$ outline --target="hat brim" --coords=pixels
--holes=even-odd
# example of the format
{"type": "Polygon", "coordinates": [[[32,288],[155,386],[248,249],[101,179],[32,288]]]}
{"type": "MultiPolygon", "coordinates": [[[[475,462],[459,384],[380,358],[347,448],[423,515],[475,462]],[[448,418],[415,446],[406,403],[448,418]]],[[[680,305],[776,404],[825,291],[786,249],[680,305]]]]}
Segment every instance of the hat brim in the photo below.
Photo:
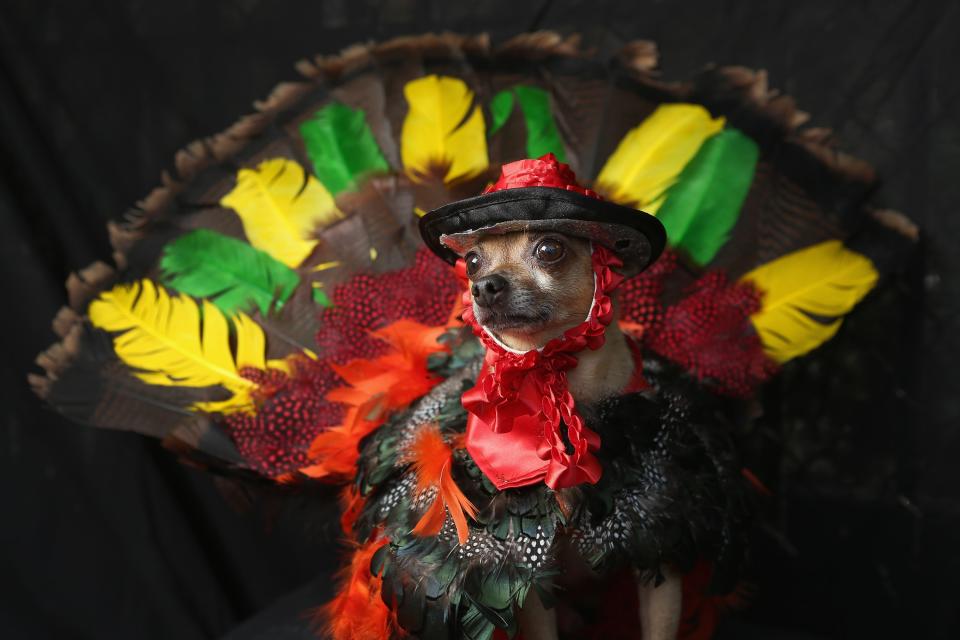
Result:
{"type": "Polygon", "coordinates": [[[502,234],[523,231],[553,231],[597,242],[612,250],[624,263],[623,271],[627,275],[638,274],[658,258],[665,245],[666,235],[663,226],[654,216],[639,210],[562,189],[546,187],[524,187],[499,191],[454,202],[429,212],[420,219],[419,228],[425,243],[435,254],[452,264],[471,249],[485,234],[502,234]]]}

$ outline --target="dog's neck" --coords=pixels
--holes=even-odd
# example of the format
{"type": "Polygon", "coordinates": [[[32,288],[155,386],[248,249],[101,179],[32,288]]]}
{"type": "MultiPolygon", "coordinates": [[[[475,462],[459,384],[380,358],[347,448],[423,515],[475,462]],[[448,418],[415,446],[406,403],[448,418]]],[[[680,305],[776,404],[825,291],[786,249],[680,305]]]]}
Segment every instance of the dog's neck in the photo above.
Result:
{"type": "MultiPolygon", "coordinates": [[[[570,391],[578,405],[583,406],[592,404],[607,397],[619,394],[627,387],[633,375],[634,366],[633,357],[626,338],[616,319],[606,328],[604,345],[596,350],[585,349],[575,354],[578,360],[577,366],[567,372],[567,377],[570,391]]],[[[505,340],[502,335],[500,339],[511,348],[524,351],[541,347],[548,341],[545,337],[534,341],[505,340]]],[[[619,315],[619,306],[614,300],[615,318],[619,315]]]]}
{"type": "Polygon", "coordinates": [[[567,373],[569,388],[576,402],[582,406],[592,404],[602,399],[622,393],[632,378],[634,367],[633,357],[625,336],[615,320],[606,328],[604,346],[596,350],[586,349],[577,354],[578,365],[567,373]]]}

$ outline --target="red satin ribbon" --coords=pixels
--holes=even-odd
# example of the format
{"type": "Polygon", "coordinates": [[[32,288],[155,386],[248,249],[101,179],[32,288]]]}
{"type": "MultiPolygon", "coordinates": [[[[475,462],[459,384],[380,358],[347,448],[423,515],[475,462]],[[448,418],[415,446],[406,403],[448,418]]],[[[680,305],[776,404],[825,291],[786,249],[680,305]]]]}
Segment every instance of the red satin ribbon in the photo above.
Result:
{"type": "Polygon", "coordinates": [[[586,348],[597,350],[604,344],[606,328],[613,319],[613,305],[609,295],[624,279],[611,268],[622,266],[622,262],[608,249],[598,245],[593,248],[592,261],[596,284],[593,304],[587,320],[547,343],[542,349],[519,353],[507,350],[479,325],[474,316],[469,291],[464,294],[464,318],[484,344],[487,352],[476,386],[463,394],[462,402],[469,414],[466,435],[466,447],[481,470],[499,490],[544,482],[552,489],[571,487],[586,482],[597,483],[603,470],[594,453],[600,446],[600,436],[585,425],[569,390],[566,372],[578,365],[576,353],[586,348]]]}

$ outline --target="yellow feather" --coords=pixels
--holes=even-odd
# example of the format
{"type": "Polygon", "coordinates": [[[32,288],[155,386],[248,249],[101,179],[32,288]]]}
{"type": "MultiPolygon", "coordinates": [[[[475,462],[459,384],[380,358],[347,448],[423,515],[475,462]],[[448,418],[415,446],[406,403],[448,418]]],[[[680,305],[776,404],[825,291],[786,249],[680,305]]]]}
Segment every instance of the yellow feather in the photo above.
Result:
{"type": "Polygon", "coordinates": [[[596,181],[598,189],[614,201],[655,213],[662,203],[664,193],[673,183],[686,164],[691,160],[705,140],[720,131],[725,123],[723,117],[713,119],[704,107],[691,104],[666,104],[660,106],[639,125],[626,134],[605,164],[596,181]]]}
{"type": "MultiPolygon", "coordinates": [[[[235,362],[238,369],[246,367],[264,369],[268,366],[265,359],[266,345],[265,336],[261,328],[248,316],[242,313],[238,313],[232,318],[237,337],[236,357],[235,362]]],[[[204,301],[205,308],[209,303],[204,301]]]]}
{"type": "Polygon", "coordinates": [[[808,352],[831,338],[839,329],[842,319],[877,283],[878,273],[869,259],[844,247],[840,241],[831,240],[791,253],[751,271],[742,278],[751,282],[764,293],[762,309],[751,318],[768,354],[781,363],[808,352]]]}
{"type": "Polygon", "coordinates": [[[480,106],[474,104],[474,94],[462,80],[444,76],[430,75],[410,81],[405,85],[404,92],[409,108],[402,127],[401,158],[407,172],[414,181],[422,181],[432,174],[443,178],[444,182],[476,176],[488,167],[488,159],[484,119],[480,106]]]}
{"type": "Polygon", "coordinates": [[[242,169],[238,171],[236,187],[220,200],[220,205],[234,209],[241,219],[246,235],[250,243],[292,268],[297,268],[312,251],[317,243],[313,236],[315,231],[343,218],[330,193],[314,176],[308,175],[297,162],[284,158],[273,158],[263,162],[255,169],[242,169]]]}
{"type": "Polygon", "coordinates": [[[236,334],[236,358],[231,351],[228,321],[212,302],[203,300],[202,311],[193,299],[183,295],[173,297],[149,280],[145,279],[139,282],[118,285],[102,294],[88,306],[88,317],[94,326],[113,333],[114,349],[119,358],[134,370],[134,375],[147,383],[156,385],[202,387],[220,385],[235,394],[225,401],[200,403],[195,408],[208,411],[234,412],[251,409],[249,393],[257,385],[239,374],[239,368],[277,366],[275,361],[265,362],[265,339],[262,329],[246,315],[239,313],[233,318],[236,334]]]}

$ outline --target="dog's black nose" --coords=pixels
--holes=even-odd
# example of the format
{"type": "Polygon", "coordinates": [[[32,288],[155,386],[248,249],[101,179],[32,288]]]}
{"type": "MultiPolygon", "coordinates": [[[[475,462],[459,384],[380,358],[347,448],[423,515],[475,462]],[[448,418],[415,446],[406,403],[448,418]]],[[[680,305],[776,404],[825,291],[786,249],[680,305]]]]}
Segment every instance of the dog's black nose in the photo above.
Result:
{"type": "Polygon", "coordinates": [[[502,297],[507,288],[508,284],[507,279],[498,274],[491,274],[480,279],[473,283],[471,290],[471,294],[478,305],[482,307],[490,307],[494,305],[496,301],[502,297]]]}

